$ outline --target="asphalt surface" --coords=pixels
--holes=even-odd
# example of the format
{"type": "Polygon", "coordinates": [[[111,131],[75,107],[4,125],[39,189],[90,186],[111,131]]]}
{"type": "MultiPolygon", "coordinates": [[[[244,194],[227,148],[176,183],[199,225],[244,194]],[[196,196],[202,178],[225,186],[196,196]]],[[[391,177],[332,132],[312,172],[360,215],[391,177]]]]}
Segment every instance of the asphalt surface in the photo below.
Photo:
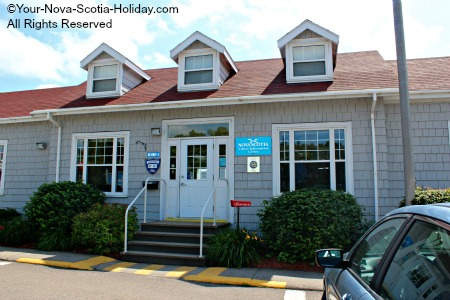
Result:
{"type": "Polygon", "coordinates": [[[323,273],[270,269],[243,268],[239,269],[232,268],[210,267],[205,268],[197,267],[136,263],[123,261],[104,256],[64,252],[50,252],[27,249],[4,247],[0,247],[0,260],[7,261],[44,265],[55,267],[90,271],[119,272],[129,273],[144,276],[154,276],[174,278],[188,281],[243,286],[247,286],[301,290],[321,291],[323,288],[322,277],[323,273]]]}

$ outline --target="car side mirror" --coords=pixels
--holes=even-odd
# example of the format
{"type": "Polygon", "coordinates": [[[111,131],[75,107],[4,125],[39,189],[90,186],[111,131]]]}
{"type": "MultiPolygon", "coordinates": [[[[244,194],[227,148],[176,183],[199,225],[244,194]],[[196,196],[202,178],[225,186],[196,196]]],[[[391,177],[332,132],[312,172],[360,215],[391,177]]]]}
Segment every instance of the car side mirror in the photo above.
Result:
{"type": "Polygon", "coordinates": [[[322,267],[326,267],[330,268],[341,267],[343,262],[343,251],[340,249],[320,249],[322,250],[317,250],[315,256],[316,260],[316,264],[322,267]]]}

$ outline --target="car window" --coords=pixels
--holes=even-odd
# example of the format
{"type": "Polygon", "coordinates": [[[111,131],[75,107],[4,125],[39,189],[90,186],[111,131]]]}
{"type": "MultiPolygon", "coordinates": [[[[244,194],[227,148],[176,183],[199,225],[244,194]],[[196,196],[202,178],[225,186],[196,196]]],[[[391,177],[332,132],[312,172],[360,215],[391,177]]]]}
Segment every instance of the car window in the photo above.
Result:
{"type": "Polygon", "coordinates": [[[394,219],[390,219],[374,228],[356,247],[350,261],[350,267],[358,276],[368,283],[372,280],[377,267],[380,261],[392,240],[404,222],[406,218],[398,218],[394,219]]]}
{"type": "Polygon", "coordinates": [[[436,225],[422,221],[416,221],[411,229],[406,236],[402,244],[397,251],[384,279],[381,287],[380,294],[384,299],[403,299],[407,300],[422,299],[450,299],[450,232],[436,225]]]}

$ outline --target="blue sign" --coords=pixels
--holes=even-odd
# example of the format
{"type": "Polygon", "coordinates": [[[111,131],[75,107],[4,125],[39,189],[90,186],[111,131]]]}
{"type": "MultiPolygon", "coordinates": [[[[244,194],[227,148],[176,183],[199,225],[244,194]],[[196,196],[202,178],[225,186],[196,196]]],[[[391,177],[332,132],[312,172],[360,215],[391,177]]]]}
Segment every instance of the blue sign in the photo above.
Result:
{"type": "Polygon", "coordinates": [[[155,174],[158,170],[160,166],[160,162],[161,162],[160,158],[154,158],[152,159],[146,159],[146,168],[147,170],[151,175],[155,174]]]}
{"type": "Polygon", "coordinates": [[[147,152],[147,159],[158,158],[160,158],[160,152],[147,152]]]}
{"type": "Polygon", "coordinates": [[[236,150],[236,156],[255,156],[272,155],[272,142],[271,137],[265,136],[267,137],[254,137],[240,138],[236,138],[235,144],[236,150]]]}

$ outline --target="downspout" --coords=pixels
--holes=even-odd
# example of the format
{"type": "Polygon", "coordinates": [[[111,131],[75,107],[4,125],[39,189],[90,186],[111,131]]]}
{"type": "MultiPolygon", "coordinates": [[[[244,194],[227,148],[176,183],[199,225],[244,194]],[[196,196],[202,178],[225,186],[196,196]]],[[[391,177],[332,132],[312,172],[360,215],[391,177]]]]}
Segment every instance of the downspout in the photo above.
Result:
{"type": "Polygon", "coordinates": [[[374,204],[375,218],[375,222],[377,222],[379,218],[379,209],[378,188],[378,184],[377,161],[376,141],[375,124],[375,112],[377,101],[377,94],[373,92],[373,98],[371,110],[371,128],[372,144],[373,160],[374,194],[374,204]]]}
{"type": "Polygon", "coordinates": [[[56,164],[56,171],[55,182],[57,182],[58,184],[60,177],[60,164],[61,148],[62,128],[62,126],[52,118],[52,116],[50,112],[48,112],[47,115],[47,120],[54,124],[58,129],[58,140],[57,145],[56,164]]]}

